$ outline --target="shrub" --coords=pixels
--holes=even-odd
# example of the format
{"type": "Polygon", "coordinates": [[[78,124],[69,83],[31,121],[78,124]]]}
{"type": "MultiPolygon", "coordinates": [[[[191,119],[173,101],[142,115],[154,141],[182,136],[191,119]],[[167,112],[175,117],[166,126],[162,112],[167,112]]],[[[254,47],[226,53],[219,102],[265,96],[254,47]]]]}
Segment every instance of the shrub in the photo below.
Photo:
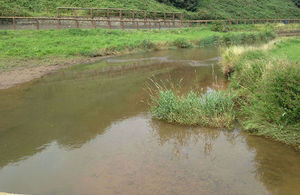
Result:
{"type": "Polygon", "coordinates": [[[229,28],[226,24],[226,22],[222,21],[216,21],[212,22],[211,26],[211,30],[213,31],[220,32],[226,32],[230,29],[229,28]]]}
{"type": "Polygon", "coordinates": [[[152,41],[147,39],[148,40],[143,40],[140,46],[142,47],[140,48],[147,49],[155,49],[156,47],[156,46],[152,41]]]}
{"type": "Polygon", "coordinates": [[[178,48],[191,48],[193,46],[191,42],[184,38],[180,38],[176,39],[174,42],[173,40],[173,45],[177,47],[178,48]]]}

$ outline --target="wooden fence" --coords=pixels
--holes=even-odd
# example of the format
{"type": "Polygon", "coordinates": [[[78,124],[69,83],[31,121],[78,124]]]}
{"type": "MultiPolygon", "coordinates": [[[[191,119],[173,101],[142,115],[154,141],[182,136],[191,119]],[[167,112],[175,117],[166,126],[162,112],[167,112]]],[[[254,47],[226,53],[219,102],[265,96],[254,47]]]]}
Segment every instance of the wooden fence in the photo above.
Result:
{"type": "MultiPolygon", "coordinates": [[[[41,29],[41,26],[46,26],[42,29],[50,29],[73,28],[106,28],[110,29],[114,28],[121,29],[153,29],[174,28],[178,28],[199,27],[202,25],[206,26],[217,20],[193,20],[171,19],[155,19],[141,18],[143,19],[137,18],[126,19],[122,18],[102,18],[66,17],[12,17],[0,16],[0,29],[37,29],[37,30],[41,29]],[[29,28],[24,28],[29,26],[29,28]]],[[[229,26],[234,25],[258,24],[279,23],[289,24],[290,23],[299,23],[300,19],[237,19],[235,20],[219,20],[217,21],[221,21],[226,22],[229,26]]]]}
{"type": "Polygon", "coordinates": [[[141,19],[145,20],[150,19],[155,20],[159,19],[168,20],[183,20],[184,14],[180,12],[160,12],[156,11],[140,10],[129,9],[111,8],[88,8],[66,7],[57,7],[57,18],[63,17],[84,18],[89,18],[91,19],[99,17],[108,19],[113,18],[118,18],[121,20],[125,18],[133,20],[137,19],[141,19]]]}

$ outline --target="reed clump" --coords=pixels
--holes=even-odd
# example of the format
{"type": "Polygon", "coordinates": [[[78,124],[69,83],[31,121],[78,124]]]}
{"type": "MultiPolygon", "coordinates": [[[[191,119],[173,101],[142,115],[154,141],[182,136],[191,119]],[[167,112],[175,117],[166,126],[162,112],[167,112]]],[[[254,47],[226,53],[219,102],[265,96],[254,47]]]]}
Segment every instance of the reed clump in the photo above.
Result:
{"type": "Polygon", "coordinates": [[[170,123],[176,123],[184,125],[197,125],[209,127],[230,127],[235,118],[233,95],[230,94],[224,91],[217,91],[211,90],[205,93],[200,94],[192,90],[186,95],[179,95],[176,91],[168,89],[169,90],[159,90],[157,96],[152,96],[151,109],[153,117],[162,120],[164,120],[170,123]]]}

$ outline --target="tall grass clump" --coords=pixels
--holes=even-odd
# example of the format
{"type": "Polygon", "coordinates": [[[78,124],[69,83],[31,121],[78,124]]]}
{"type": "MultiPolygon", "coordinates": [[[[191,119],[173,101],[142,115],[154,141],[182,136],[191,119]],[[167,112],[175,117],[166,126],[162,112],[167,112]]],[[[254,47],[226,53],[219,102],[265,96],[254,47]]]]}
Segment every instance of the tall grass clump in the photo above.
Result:
{"type": "Polygon", "coordinates": [[[224,91],[210,91],[203,94],[199,94],[191,90],[187,95],[180,95],[172,90],[160,90],[157,96],[152,96],[152,101],[151,106],[152,116],[157,119],[164,120],[170,123],[176,123],[184,125],[198,125],[210,127],[229,127],[235,119],[234,105],[233,96],[229,94],[224,91]]]}

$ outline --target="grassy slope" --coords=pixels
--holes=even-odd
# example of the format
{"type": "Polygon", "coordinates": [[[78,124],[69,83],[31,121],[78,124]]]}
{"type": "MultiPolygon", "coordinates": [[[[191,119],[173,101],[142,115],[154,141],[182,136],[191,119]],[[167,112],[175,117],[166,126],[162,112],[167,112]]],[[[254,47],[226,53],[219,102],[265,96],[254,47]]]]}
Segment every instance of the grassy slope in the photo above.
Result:
{"type": "Polygon", "coordinates": [[[214,18],[224,18],[228,19],[241,18],[300,18],[300,11],[291,0],[201,0],[199,7],[199,15],[203,17],[214,18]]]}
{"type": "Polygon", "coordinates": [[[92,0],[88,1],[82,0],[41,0],[37,1],[27,0],[13,0],[15,1],[7,0],[0,0],[0,15],[53,15],[56,11],[56,7],[64,6],[69,7],[88,7],[107,8],[105,7],[114,8],[118,8],[135,9],[146,10],[169,11],[176,11],[177,9],[171,6],[166,5],[158,2],[154,0],[92,0]]]}
{"type": "Polygon", "coordinates": [[[240,103],[239,118],[245,129],[259,135],[262,135],[285,143],[292,144],[300,148],[300,117],[300,87],[299,83],[300,75],[300,68],[299,64],[300,60],[299,54],[300,46],[300,38],[289,38],[277,42],[273,47],[270,43],[268,47],[262,47],[247,49],[247,47],[238,49],[228,48],[234,53],[224,53],[223,57],[222,66],[231,64],[234,71],[231,75],[230,80],[230,89],[237,93],[239,97],[236,101],[240,103]]]}
{"type": "MultiPolygon", "coordinates": [[[[229,19],[240,18],[300,18],[300,11],[291,0],[224,0],[201,0],[199,4],[198,12],[194,13],[186,12],[187,14],[199,19],[203,19],[207,18],[212,19],[225,18],[229,19]]],[[[0,15],[53,15],[55,12],[55,8],[59,6],[88,7],[107,7],[116,8],[139,9],[147,10],[168,11],[173,11],[178,9],[158,2],[154,0],[95,0],[91,1],[77,0],[41,0],[37,1],[25,0],[0,0],[0,15]]]]}

